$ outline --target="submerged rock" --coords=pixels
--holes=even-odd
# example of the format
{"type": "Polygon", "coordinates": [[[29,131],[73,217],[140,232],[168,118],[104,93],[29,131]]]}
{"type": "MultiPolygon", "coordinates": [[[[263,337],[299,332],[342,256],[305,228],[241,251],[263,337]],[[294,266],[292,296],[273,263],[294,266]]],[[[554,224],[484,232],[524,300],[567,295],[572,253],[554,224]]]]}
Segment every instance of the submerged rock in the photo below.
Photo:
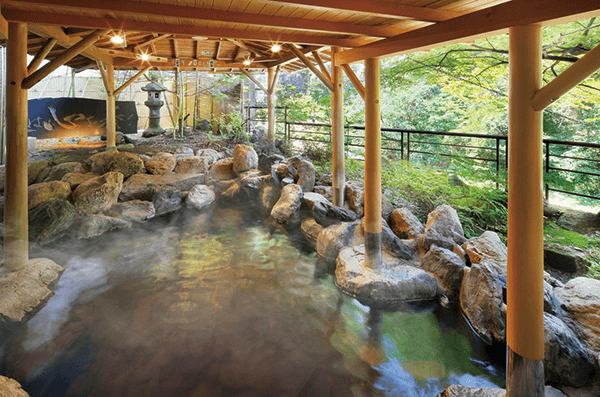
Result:
{"type": "Polygon", "coordinates": [[[301,231],[311,247],[314,249],[316,248],[317,240],[318,236],[324,228],[323,226],[316,222],[316,220],[312,218],[305,218],[301,224],[301,231]]]}
{"type": "Polygon", "coordinates": [[[44,203],[36,208],[29,211],[28,217],[29,229],[29,241],[41,245],[45,245],[50,243],[65,235],[74,220],[76,213],[75,207],[69,202],[63,199],[58,199],[44,203]]]}
{"type": "Polygon", "coordinates": [[[204,185],[196,185],[190,190],[186,199],[186,206],[201,210],[213,204],[216,200],[216,196],[214,190],[208,186],[204,185]]]}
{"type": "Polygon", "coordinates": [[[507,259],[507,247],[500,239],[497,233],[490,231],[485,231],[480,237],[472,239],[463,244],[462,247],[467,254],[471,263],[480,263],[485,262],[492,266],[497,273],[501,274],[506,273],[507,259]]]}
{"type": "Polygon", "coordinates": [[[451,251],[433,245],[428,252],[423,258],[421,265],[422,269],[434,274],[444,288],[450,300],[458,300],[464,274],[465,264],[458,255],[451,251]]]}
{"type": "Polygon", "coordinates": [[[98,214],[92,214],[83,218],[81,222],[78,234],[78,239],[87,239],[98,236],[111,230],[125,228],[131,226],[131,223],[122,219],[98,214]]]}
{"type": "Polygon", "coordinates": [[[51,182],[44,182],[31,185],[28,188],[28,210],[35,208],[45,202],[58,199],[68,199],[71,195],[71,189],[68,183],[57,181],[53,181],[51,182]]]}
{"type": "Polygon", "coordinates": [[[318,236],[316,246],[318,255],[330,262],[336,261],[340,250],[345,247],[361,243],[360,239],[355,241],[355,231],[360,224],[357,222],[343,222],[325,228],[318,236]]]}
{"type": "Polygon", "coordinates": [[[142,222],[152,218],[155,216],[155,209],[153,203],[149,201],[133,200],[121,203],[115,203],[105,214],[109,216],[119,218],[131,222],[142,222]]]}
{"type": "Polygon", "coordinates": [[[341,222],[346,222],[358,220],[358,216],[352,212],[341,207],[335,206],[321,194],[309,192],[304,194],[302,205],[304,209],[310,211],[312,216],[323,226],[329,226],[341,222]]]}
{"type": "Polygon", "coordinates": [[[464,277],[460,292],[460,301],[461,307],[473,328],[488,342],[497,341],[504,341],[506,329],[504,313],[502,309],[503,302],[502,285],[492,265],[485,263],[473,264],[464,277]]]}
{"type": "Polygon", "coordinates": [[[544,313],[544,338],[545,342],[544,357],[544,372],[546,381],[555,384],[560,384],[575,387],[584,387],[593,377],[595,370],[594,362],[585,347],[571,330],[567,327],[565,323],[558,318],[547,313],[544,313]]]}
{"type": "Polygon", "coordinates": [[[108,172],[105,174],[89,180],[78,186],[73,193],[72,198],[77,211],[81,214],[88,214],[104,212],[114,205],[117,201],[123,185],[123,174],[116,172],[108,172]]]}
{"type": "Polygon", "coordinates": [[[412,212],[407,208],[400,208],[392,211],[389,223],[391,229],[400,239],[414,239],[419,237],[424,231],[424,226],[412,212]]]}
{"type": "Polygon", "coordinates": [[[369,301],[385,304],[408,301],[432,299],[442,292],[438,282],[434,276],[422,270],[409,265],[399,259],[383,253],[382,264],[374,269],[364,265],[365,257],[364,245],[341,248],[336,261],[335,281],[340,288],[352,296],[369,301]]]}
{"type": "Polygon", "coordinates": [[[48,287],[50,285],[55,282],[63,271],[63,268],[52,261],[44,258],[29,259],[22,270],[9,273],[0,279],[0,327],[10,329],[15,327],[24,323],[37,313],[54,294],[48,287]]]}
{"type": "Polygon", "coordinates": [[[277,222],[288,225],[294,225],[300,222],[300,208],[302,201],[303,193],[301,187],[298,185],[291,184],[284,187],[281,192],[281,196],[271,211],[271,215],[277,222]]]}
{"type": "Polygon", "coordinates": [[[29,397],[29,394],[23,390],[21,386],[16,380],[5,377],[0,375],[0,396],[13,397],[29,397]]]}
{"type": "Polygon", "coordinates": [[[260,206],[264,211],[268,211],[270,213],[274,206],[278,201],[281,194],[281,190],[278,187],[270,185],[266,185],[259,191],[259,200],[260,206]]]}
{"type": "Polygon", "coordinates": [[[153,189],[152,203],[153,203],[155,210],[155,215],[157,216],[161,215],[178,210],[182,203],[182,198],[181,191],[173,187],[169,186],[160,186],[153,189]]]}
{"type": "Polygon", "coordinates": [[[176,159],[172,154],[163,152],[153,155],[151,159],[145,163],[145,167],[148,172],[154,175],[161,175],[170,173],[174,170],[176,163],[176,159]]]}

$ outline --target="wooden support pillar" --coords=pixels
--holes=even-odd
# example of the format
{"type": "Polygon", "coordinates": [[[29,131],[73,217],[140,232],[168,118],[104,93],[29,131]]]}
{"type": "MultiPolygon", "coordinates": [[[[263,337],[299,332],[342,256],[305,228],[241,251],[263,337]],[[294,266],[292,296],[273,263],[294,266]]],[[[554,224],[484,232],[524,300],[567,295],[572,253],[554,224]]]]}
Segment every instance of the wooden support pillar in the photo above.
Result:
{"type": "Polygon", "coordinates": [[[6,160],[4,224],[4,265],[8,270],[17,271],[25,267],[28,260],[28,202],[27,129],[28,123],[27,90],[22,88],[22,82],[27,76],[27,24],[9,22],[8,30],[9,36],[7,43],[7,63],[11,67],[7,69],[6,106],[6,147],[7,151],[6,160]]]}
{"type": "Polygon", "coordinates": [[[106,65],[107,86],[107,108],[106,115],[107,117],[106,122],[107,144],[107,150],[116,150],[116,97],[114,91],[114,66],[111,64],[106,65]]]}
{"type": "MultiPolygon", "coordinates": [[[[343,89],[343,72],[341,66],[335,66],[333,61],[331,71],[333,87],[331,102],[332,128],[332,176],[333,204],[337,206],[343,206],[344,200],[345,176],[344,151],[344,128],[343,105],[344,90],[343,89]]],[[[334,58],[339,51],[339,47],[332,47],[331,50],[334,58]]]]}
{"type": "Polygon", "coordinates": [[[531,100],[542,84],[541,70],[542,64],[541,29],[539,25],[511,27],[509,31],[509,156],[507,291],[507,396],[512,397],[521,396],[538,397],[544,395],[544,384],[543,361],[544,357],[543,284],[543,209],[542,112],[533,110],[531,100]]]}
{"type": "MultiPolygon", "coordinates": [[[[274,147],[275,123],[275,114],[274,97],[273,93],[268,90],[266,91],[267,97],[267,105],[268,127],[267,131],[269,147],[274,147]]],[[[274,68],[268,68],[268,72],[267,85],[269,85],[269,82],[273,81],[275,72],[274,68]]]]}
{"type": "Polygon", "coordinates": [[[372,268],[378,267],[381,263],[382,258],[381,245],[382,220],[381,209],[381,148],[380,125],[380,59],[370,58],[365,61],[365,88],[366,92],[365,109],[365,170],[364,221],[365,249],[365,264],[372,268]]]}

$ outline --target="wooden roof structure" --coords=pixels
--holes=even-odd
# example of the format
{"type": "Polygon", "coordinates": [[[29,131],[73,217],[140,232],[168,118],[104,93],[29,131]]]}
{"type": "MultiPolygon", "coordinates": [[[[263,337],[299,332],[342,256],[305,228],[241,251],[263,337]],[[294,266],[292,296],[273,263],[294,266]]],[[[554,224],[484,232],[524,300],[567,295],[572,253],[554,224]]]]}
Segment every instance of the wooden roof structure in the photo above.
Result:
{"type": "Polygon", "coordinates": [[[94,2],[82,2],[78,0],[0,0],[1,14],[0,33],[7,36],[7,21],[28,23],[28,54],[37,55],[44,46],[51,47],[45,58],[51,60],[96,30],[107,30],[102,38],[65,64],[78,70],[96,67],[96,61],[114,65],[114,69],[142,69],[148,66],[163,69],[229,71],[241,68],[262,69],[280,65],[284,70],[295,71],[306,66],[288,46],[276,53],[271,51],[272,44],[293,44],[313,62],[319,63],[331,59],[328,47],[335,46],[342,48],[337,63],[351,63],[371,57],[381,57],[499,33],[511,26],[534,23],[557,23],[600,14],[600,1],[593,0],[360,0],[105,0],[94,2]],[[125,43],[116,46],[110,39],[113,35],[125,35],[125,43]],[[251,65],[244,65],[243,60],[251,61],[251,65]],[[142,61],[142,53],[150,57],[142,61]]]}

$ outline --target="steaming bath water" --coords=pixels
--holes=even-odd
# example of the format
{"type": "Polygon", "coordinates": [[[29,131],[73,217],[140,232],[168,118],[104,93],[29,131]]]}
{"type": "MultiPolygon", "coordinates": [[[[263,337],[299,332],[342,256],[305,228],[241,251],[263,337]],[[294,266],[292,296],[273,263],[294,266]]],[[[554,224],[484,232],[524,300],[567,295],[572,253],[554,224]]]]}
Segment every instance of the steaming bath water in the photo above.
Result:
{"type": "Polygon", "coordinates": [[[300,240],[259,219],[233,209],[219,208],[204,214],[182,212],[86,241],[67,240],[49,251],[37,253],[64,265],[65,271],[57,285],[55,296],[23,329],[10,335],[0,349],[0,373],[17,379],[32,396],[157,396],[433,396],[450,384],[493,387],[504,386],[501,372],[488,362],[484,349],[455,310],[444,310],[435,303],[407,306],[390,311],[372,309],[338,292],[331,277],[316,258],[302,248],[300,240]]]}

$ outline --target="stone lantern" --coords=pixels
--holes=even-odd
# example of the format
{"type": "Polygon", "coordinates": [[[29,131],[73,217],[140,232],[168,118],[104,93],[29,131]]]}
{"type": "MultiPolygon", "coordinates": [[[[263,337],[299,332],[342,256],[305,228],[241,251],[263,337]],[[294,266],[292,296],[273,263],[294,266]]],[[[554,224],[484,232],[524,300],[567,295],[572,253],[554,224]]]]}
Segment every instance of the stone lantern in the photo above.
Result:
{"type": "Polygon", "coordinates": [[[149,118],[149,127],[143,133],[143,137],[150,137],[160,135],[166,131],[160,126],[160,108],[165,104],[160,98],[160,93],[166,90],[153,82],[152,82],[140,89],[148,92],[148,100],[143,103],[150,109],[149,118]]]}

